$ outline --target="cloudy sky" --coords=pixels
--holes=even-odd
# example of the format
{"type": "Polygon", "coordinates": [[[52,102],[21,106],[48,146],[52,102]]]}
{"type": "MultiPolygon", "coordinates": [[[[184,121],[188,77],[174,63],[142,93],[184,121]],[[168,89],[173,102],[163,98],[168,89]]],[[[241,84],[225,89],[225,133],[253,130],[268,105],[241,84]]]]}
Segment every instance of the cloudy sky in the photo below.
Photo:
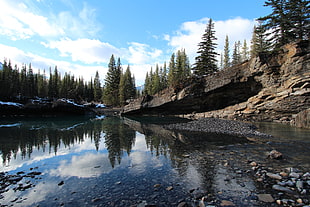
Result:
{"type": "Polygon", "coordinates": [[[156,63],[161,64],[169,61],[171,54],[177,50],[184,48],[190,59],[190,63],[193,64],[197,49],[197,45],[200,41],[209,17],[214,20],[219,52],[223,48],[225,36],[229,36],[231,48],[235,41],[247,39],[249,45],[256,18],[269,14],[271,9],[263,6],[265,0],[219,0],[215,1],[207,0],[108,0],[87,0],[83,1],[65,0],[0,0],[0,63],[5,59],[10,59],[13,65],[32,64],[33,69],[48,70],[56,66],[61,73],[69,72],[77,77],[82,75],[85,80],[90,80],[98,69],[102,81],[104,80],[109,60],[113,53],[116,58],[120,57],[124,69],[129,63],[131,70],[135,76],[137,85],[141,85],[144,81],[145,75],[156,63]]]}

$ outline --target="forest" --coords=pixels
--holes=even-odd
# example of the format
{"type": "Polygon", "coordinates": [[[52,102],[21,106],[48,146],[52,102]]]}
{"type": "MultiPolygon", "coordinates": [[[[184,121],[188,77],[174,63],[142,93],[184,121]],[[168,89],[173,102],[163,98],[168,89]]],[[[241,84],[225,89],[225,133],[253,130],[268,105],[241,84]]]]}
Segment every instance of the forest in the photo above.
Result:
{"type": "Polygon", "coordinates": [[[124,106],[129,100],[141,95],[153,95],[168,87],[175,87],[180,83],[185,81],[190,77],[202,77],[243,62],[262,53],[269,54],[279,51],[282,45],[300,40],[309,39],[310,29],[310,10],[309,1],[305,0],[266,0],[264,6],[271,7],[272,11],[269,15],[257,18],[257,24],[253,29],[252,39],[250,45],[244,40],[242,45],[240,40],[234,43],[232,55],[230,53],[229,36],[226,36],[223,54],[219,54],[215,51],[217,46],[213,20],[210,18],[198,47],[197,56],[193,65],[191,65],[184,49],[179,50],[172,54],[168,64],[164,63],[160,67],[158,64],[146,74],[143,91],[136,91],[135,78],[132,74],[128,65],[125,71],[123,68],[119,57],[117,61],[112,53],[103,86],[97,70],[95,77],[89,81],[85,81],[82,77],[76,77],[70,73],[60,74],[56,65],[53,71],[50,67],[47,75],[45,70],[34,73],[31,64],[27,67],[26,65],[22,65],[21,69],[16,65],[12,67],[11,60],[4,59],[0,73],[0,100],[5,101],[19,101],[37,97],[53,99],[63,98],[72,99],[78,102],[102,102],[109,106],[124,106]]]}

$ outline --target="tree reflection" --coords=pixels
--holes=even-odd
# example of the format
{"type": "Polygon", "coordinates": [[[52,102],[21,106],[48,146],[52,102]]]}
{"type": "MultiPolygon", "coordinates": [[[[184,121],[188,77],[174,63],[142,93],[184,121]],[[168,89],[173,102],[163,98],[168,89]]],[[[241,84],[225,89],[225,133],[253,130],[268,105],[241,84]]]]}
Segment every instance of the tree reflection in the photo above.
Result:
{"type": "MultiPolygon", "coordinates": [[[[104,141],[108,151],[111,164],[113,168],[116,162],[120,163],[124,151],[129,155],[135,140],[135,131],[122,123],[121,119],[113,117],[107,117],[102,120],[93,120],[77,117],[64,117],[60,118],[32,119],[21,121],[17,127],[0,127],[0,149],[3,162],[3,165],[8,165],[12,159],[16,159],[19,151],[22,159],[30,158],[34,149],[50,154],[52,153],[56,155],[60,147],[70,148],[70,147],[83,142],[87,139],[91,139],[91,142],[95,144],[95,148],[98,152],[101,141],[104,141]]],[[[12,118],[9,122],[13,122],[12,118]]],[[[0,126],[4,126],[0,122],[0,126]]]]}

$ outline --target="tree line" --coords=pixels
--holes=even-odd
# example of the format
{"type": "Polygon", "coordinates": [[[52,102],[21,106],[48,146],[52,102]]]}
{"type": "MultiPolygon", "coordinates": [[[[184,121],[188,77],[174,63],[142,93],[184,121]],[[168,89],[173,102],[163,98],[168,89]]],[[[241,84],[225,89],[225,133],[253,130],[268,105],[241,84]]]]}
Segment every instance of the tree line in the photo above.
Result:
{"type": "Polygon", "coordinates": [[[88,81],[84,81],[83,77],[76,77],[66,72],[63,77],[56,66],[53,71],[49,68],[49,75],[47,75],[44,69],[42,74],[40,70],[35,74],[30,63],[29,66],[23,65],[20,70],[16,64],[13,69],[10,61],[5,60],[0,71],[0,100],[19,100],[21,101],[36,97],[54,99],[63,98],[72,99],[78,102],[86,101],[87,102],[103,102],[108,105],[121,106],[125,104],[126,100],[136,97],[135,80],[133,75],[131,75],[130,67],[123,71],[119,57],[117,64],[115,64],[114,56],[112,55],[109,66],[109,70],[106,76],[104,88],[103,86],[102,88],[98,70],[96,72],[95,77],[88,81]]]}
{"type": "Polygon", "coordinates": [[[4,60],[2,70],[0,70],[0,96],[2,100],[26,99],[31,98],[37,97],[54,99],[58,98],[62,98],[73,99],[79,101],[85,100],[86,101],[97,101],[101,98],[97,96],[97,95],[99,76],[97,71],[95,79],[88,82],[84,81],[82,77],[76,78],[69,73],[65,73],[63,77],[61,75],[56,66],[53,71],[50,67],[49,72],[49,78],[46,77],[48,76],[44,70],[42,74],[39,69],[38,73],[34,73],[30,63],[29,66],[23,65],[20,70],[16,64],[13,69],[10,61],[4,60]]]}

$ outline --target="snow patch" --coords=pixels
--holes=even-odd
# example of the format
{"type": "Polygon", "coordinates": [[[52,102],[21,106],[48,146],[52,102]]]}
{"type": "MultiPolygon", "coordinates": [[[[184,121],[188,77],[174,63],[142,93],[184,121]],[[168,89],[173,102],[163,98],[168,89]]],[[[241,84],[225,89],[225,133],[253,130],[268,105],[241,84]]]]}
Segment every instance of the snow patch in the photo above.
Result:
{"type": "Polygon", "coordinates": [[[17,123],[13,124],[6,124],[0,125],[0,128],[7,128],[16,127],[21,125],[21,123],[17,123]]]}
{"type": "Polygon", "coordinates": [[[0,105],[16,106],[17,107],[23,107],[24,105],[19,103],[9,102],[4,102],[0,101],[0,105]]]}
{"type": "Polygon", "coordinates": [[[104,108],[107,107],[103,104],[98,104],[97,103],[96,108],[104,108]]]}
{"type": "Polygon", "coordinates": [[[60,99],[60,101],[70,104],[75,105],[73,106],[84,107],[84,105],[80,105],[76,103],[73,101],[66,99],[60,99]]]}

